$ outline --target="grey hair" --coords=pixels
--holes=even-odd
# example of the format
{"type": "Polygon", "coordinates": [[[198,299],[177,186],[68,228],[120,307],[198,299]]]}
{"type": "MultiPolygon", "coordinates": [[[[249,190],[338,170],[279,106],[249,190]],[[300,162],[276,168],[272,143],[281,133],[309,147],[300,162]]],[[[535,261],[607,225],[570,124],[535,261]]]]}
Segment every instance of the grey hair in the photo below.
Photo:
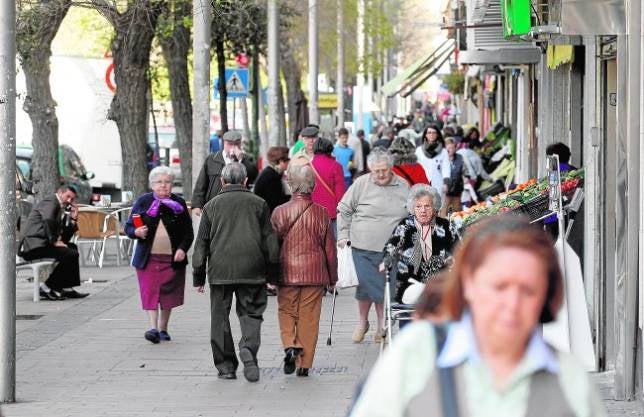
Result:
{"type": "Polygon", "coordinates": [[[386,150],[379,147],[375,147],[369,154],[367,158],[367,164],[370,169],[377,163],[384,161],[386,162],[389,168],[393,167],[393,159],[391,155],[386,150]]]}
{"type": "Polygon", "coordinates": [[[427,196],[431,198],[433,207],[436,213],[439,211],[442,205],[442,198],[440,192],[435,188],[425,184],[417,184],[412,186],[409,192],[407,202],[407,209],[410,214],[414,214],[414,207],[418,199],[427,196]]]}
{"type": "Polygon", "coordinates": [[[168,166],[160,165],[151,170],[148,176],[149,186],[152,187],[152,185],[156,180],[159,176],[165,175],[170,177],[173,182],[174,182],[175,177],[172,171],[168,166]]]}
{"type": "Polygon", "coordinates": [[[221,173],[221,177],[225,184],[242,184],[247,177],[247,171],[244,165],[238,162],[233,162],[226,164],[221,173]]]}
{"type": "Polygon", "coordinates": [[[292,193],[310,194],[312,192],[315,185],[315,177],[312,169],[306,165],[302,165],[298,166],[294,165],[288,169],[288,182],[292,193]]]}

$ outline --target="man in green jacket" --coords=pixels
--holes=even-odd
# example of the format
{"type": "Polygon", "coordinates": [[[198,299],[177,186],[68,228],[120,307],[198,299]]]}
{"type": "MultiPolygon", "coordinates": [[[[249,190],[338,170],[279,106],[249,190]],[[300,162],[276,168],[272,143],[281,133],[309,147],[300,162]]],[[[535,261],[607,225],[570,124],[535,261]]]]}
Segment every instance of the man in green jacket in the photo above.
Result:
{"type": "Polygon", "coordinates": [[[238,131],[228,131],[223,136],[223,149],[216,153],[209,154],[204,162],[194,187],[191,205],[192,211],[196,216],[200,216],[202,209],[206,203],[219,193],[221,186],[221,173],[223,168],[228,164],[232,162],[239,162],[243,164],[246,170],[249,184],[253,183],[258,175],[258,170],[255,165],[250,156],[246,154],[242,151],[242,134],[238,131]]]}
{"type": "Polygon", "coordinates": [[[262,316],[267,304],[266,284],[268,276],[277,276],[269,271],[279,263],[279,245],[271,225],[269,207],[263,199],[250,192],[246,187],[247,171],[242,163],[232,162],[224,167],[221,174],[222,190],[203,207],[202,217],[194,247],[193,264],[193,283],[199,293],[203,293],[207,275],[210,288],[211,312],[211,345],[214,363],[221,379],[236,379],[236,372],[239,362],[235,353],[229,320],[229,316],[234,293],[236,300],[236,310],[240,323],[242,336],[239,345],[239,356],[244,366],[244,377],[251,382],[259,380],[259,370],[256,357],[260,344],[262,316]]]}

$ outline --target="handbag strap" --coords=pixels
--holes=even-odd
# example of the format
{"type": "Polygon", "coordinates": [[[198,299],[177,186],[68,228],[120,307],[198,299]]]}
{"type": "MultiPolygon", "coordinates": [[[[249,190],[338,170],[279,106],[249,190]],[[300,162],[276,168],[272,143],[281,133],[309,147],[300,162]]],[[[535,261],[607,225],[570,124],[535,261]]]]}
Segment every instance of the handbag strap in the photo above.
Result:
{"type": "Polygon", "coordinates": [[[309,165],[313,171],[316,177],[321,183],[326,190],[332,195],[334,199],[337,199],[335,194],[327,183],[326,183],[317,170],[314,166],[312,162],[309,162],[308,166],[309,165]]]}
{"type": "Polygon", "coordinates": [[[285,233],[283,238],[282,241],[286,240],[287,237],[290,232],[300,219],[305,212],[314,204],[312,203],[310,203],[297,217],[293,223],[291,225],[286,233],[285,233]]]}

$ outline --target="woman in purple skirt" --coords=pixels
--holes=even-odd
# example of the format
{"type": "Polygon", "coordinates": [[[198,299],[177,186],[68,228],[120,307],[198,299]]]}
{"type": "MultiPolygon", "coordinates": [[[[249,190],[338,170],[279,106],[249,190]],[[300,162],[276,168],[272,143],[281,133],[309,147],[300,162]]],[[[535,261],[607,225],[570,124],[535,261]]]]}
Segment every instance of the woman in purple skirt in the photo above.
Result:
{"type": "Polygon", "coordinates": [[[183,304],[187,258],[186,254],[193,241],[193,232],[191,219],[185,201],[171,192],[174,177],[170,168],[163,166],[158,166],[150,171],[149,182],[152,192],[140,196],[135,202],[125,228],[126,234],[133,239],[137,239],[137,247],[131,264],[136,268],[139,283],[142,308],[147,311],[151,327],[144,335],[145,339],[153,343],[172,340],[168,331],[168,323],[172,309],[183,304]]]}

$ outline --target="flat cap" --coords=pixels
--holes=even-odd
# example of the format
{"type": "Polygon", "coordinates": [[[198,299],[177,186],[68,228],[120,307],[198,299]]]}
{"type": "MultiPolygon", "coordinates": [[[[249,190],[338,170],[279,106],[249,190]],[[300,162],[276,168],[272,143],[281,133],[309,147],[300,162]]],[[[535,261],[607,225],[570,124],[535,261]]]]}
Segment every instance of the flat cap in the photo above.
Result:
{"type": "Polygon", "coordinates": [[[225,141],[234,142],[240,141],[242,140],[242,136],[240,132],[235,130],[231,130],[226,132],[223,136],[223,140],[225,141]]]}
{"type": "Polygon", "coordinates": [[[299,134],[303,137],[314,137],[318,136],[319,130],[319,128],[312,126],[306,126],[299,134]]]}

